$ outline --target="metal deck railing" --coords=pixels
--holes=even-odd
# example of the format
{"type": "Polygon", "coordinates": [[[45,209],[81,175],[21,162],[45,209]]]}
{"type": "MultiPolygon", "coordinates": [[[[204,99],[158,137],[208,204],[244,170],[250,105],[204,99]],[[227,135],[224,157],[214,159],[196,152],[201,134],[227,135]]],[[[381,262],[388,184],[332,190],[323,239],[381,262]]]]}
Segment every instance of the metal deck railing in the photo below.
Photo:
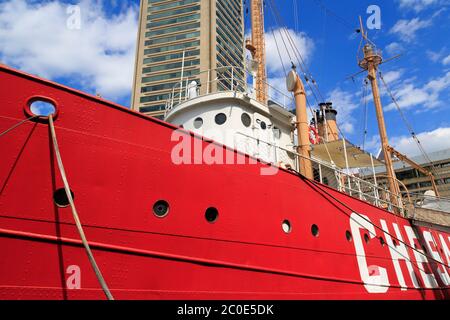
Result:
{"type": "Polygon", "coordinates": [[[292,150],[287,149],[242,133],[237,133],[237,136],[242,136],[254,142],[252,143],[243,143],[243,138],[237,139],[240,143],[239,147],[235,142],[235,148],[250,155],[258,157],[267,162],[279,165],[281,163],[288,165],[293,162],[293,169],[299,173],[299,165],[298,161],[299,157],[310,160],[312,163],[314,174],[314,179],[319,182],[351,196],[392,212],[398,212],[404,216],[405,211],[405,207],[401,196],[395,196],[396,204],[391,201],[391,193],[386,185],[381,185],[375,184],[360,178],[354,174],[347,172],[343,169],[319,159],[305,157],[292,150]],[[265,154],[261,156],[261,150],[265,150],[265,154]],[[248,150],[244,147],[249,145],[248,150]]]}
{"type": "MultiPolygon", "coordinates": [[[[213,93],[230,91],[233,92],[239,92],[245,94],[251,98],[255,98],[257,91],[252,84],[247,82],[248,79],[254,79],[253,75],[240,67],[230,66],[224,66],[199,72],[198,74],[185,77],[181,77],[179,82],[173,87],[166,102],[165,111],[165,116],[180,104],[190,99],[207,95],[213,93]],[[196,87],[191,86],[191,81],[197,81],[196,87]],[[195,94],[191,94],[194,88],[195,94]]],[[[267,98],[271,101],[288,110],[294,109],[295,103],[292,95],[277,88],[266,82],[267,98]]]]}
{"type": "Polygon", "coordinates": [[[413,203],[415,207],[441,211],[446,213],[450,215],[450,198],[431,196],[433,195],[428,195],[421,193],[416,193],[412,192],[414,193],[410,193],[411,197],[414,199],[413,203]]]}

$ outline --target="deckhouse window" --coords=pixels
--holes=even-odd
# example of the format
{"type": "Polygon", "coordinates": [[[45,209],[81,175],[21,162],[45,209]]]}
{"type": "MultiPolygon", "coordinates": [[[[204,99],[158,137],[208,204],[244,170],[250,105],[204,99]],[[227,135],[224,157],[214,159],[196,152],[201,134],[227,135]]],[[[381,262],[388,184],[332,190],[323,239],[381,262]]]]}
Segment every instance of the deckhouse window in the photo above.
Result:
{"type": "Polygon", "coordinates": [[[216,124],[221,125],[225,123],[227,119],[226,115],[224,113],[220,113],[215,116],[215,120],[216,124]]]}
{"type": "Polygon", "coordinates": [[[249,127],[251,124],[251,117],[246,113],[242,113],[241,118],[241,120],[243,124],[245,127],[249,127]]]}
{"type": "Polygon", "coordinates": [[[195,119],[193,124],[194,126],[194,128],[198,129],[202,127],[203,123],[203,119],[200,117],[199,117],[195,119]]]}

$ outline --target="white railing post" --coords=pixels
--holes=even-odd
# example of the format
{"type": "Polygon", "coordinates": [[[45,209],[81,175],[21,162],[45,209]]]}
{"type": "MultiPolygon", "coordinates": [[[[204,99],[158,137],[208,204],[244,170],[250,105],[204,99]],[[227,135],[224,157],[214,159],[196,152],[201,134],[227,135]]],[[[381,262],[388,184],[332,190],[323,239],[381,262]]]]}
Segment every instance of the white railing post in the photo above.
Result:
{"type": "Polygon", "coordinates": [[[355,179],[355,183],[358,189],[359,197],[362,201],[363,197],[363,194],[361,188],[361,184],[359,180],[360,179],[355,179]]]}
{"type": "Polygon", "coordinates": [[[385,195],[387,195],[386,200],[385,200],[388,205],[388,209],[389,211],[393,211],[393,206],[392,208],[393,204],[390,201],[390,192],[385,186],[385,195]]]}
{"type": "Polygon", "coordinates": [[[173,106],[175,95],[175,87],[173,87],[172,92],[171,103],[172,108],[173,106]]]}
{"type": "Polygon", "coordinates": [[[345,189],[342,185],[341,174],[339,171],[335,171],[335,176],[337,181],[338,187],[338,191],[344,191],[345,193],[345,189]]]}
{"type": "Polygon", "coordinates": [[[376,206],[379,206],[379,197],[378,186],[377,181],[376,174],[374,166],[373,157],[371,153],[370,154],[371,163],[374,182],[374,193],[376,206]]]}
{"type": "Polygon", "coordinates": [[[320,183],[324,184],[323,183],[323,181],[322,170],[320,162],[318,165],[319,169],[319,175],[320,183]]]}
{"type": "Polygon", "coordinates": [[[376,186],[374,185],[373,187],[374,191],[375,205],[378,206],[379,206],[379,201],[378,190],[376,186]]]}
{"type": "Polygon", "coordinates": [[[348,177],[349,193],[351,195],[352,195],[351,186],[350,174],[348,161],[346,145],[346,141],[344,137],[343,142],[344,151],[346,167],[348,177]]]}

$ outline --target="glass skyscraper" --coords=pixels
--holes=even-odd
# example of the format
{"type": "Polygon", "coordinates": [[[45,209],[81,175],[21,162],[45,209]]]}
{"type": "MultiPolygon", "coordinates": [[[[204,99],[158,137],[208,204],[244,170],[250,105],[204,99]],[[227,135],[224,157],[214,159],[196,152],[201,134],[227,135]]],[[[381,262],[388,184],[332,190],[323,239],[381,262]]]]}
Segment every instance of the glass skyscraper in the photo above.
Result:
{"type": "MultiPolygon", "coordinates": [[[[182,76],[196,81],[203,85],[207,80],[206,71],[224,66],[234,66],[234,77],[241,78],[244,82],[244,24],[242,0],[141,0],[138,39],[132,100],[132,109],[160,118],[164,115],[165,103],[174,87],[179,84],[182,76]]],[[[216,86],[220,89],[226,89],[227,83],[217,82],[216,86]]]]}

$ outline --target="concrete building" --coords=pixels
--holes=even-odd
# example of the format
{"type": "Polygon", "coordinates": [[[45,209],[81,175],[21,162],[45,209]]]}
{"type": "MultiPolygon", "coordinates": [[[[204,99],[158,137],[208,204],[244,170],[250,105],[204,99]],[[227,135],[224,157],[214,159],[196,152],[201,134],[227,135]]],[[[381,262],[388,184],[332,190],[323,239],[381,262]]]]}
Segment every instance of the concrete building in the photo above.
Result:
{"type": "MultiPolygon", "coordinates": [[[[195,81],[201,85],[211,81],[216,74],[207,71],[226,66],[232,66],[236,67],[233,77],[245,81],[244,62],[244,21],[242,0],[141,0],[137,50],[136,54],[135,71],[132,98],[132,109],[160,118],[164,116],[165,103],[172,92],[183,97],[186,93],[181,90],[177,92],[176,87],[180,88],[180,82],[195,81]]],[[[222,84],[218,81],[212,85],[220,87],[222,84]]]]}
{"type": "MultiPolygon", "coordinates": [[[[433,171],[431,168],[432,167],[428,160],[421,156],[411,157],[412,160],[426,169],[432,172],[435,176],[435,181],[441,197],[450,198],[450,149],[445,149],[440,151],[429,153],[428,156],[434,165],[433,171]]],[[[397,179],[401,181],[405,185],[409,192],[412,199],[420,199],[425,192],[432,189],[432,187],[430,179],[419,171],[400,161],[394,162],[394,167],[397,179]]],[[[377,179],[379,184],[386,183],[385,172],[384,167],[378,167],[376,170],[377,179]]],[[[404,187],[400,183],[400,187],[402,194],[406,195],[404,187]]],[[[367,179],[373,181],[373,179],[370,175],[366,175],[367,179]]]]}

